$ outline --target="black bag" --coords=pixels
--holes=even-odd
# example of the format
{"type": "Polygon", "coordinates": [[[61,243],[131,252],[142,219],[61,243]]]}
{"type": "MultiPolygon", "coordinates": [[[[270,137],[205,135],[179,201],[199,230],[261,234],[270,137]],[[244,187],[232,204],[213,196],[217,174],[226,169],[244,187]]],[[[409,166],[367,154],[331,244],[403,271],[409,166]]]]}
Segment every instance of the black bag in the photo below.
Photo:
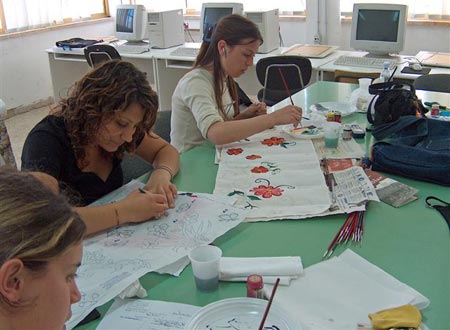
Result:
{"type": "Polygon", "coordinates": [[[375,95],[372,99],[368,107],[367,116],[368,121],[375,126],[388,123],[394,122],[402,116],[409,115],[416,115],[423,116],[427,111],[415,94],[415,88],[410,83],[399,83],[390,81],[392,82],[379,83],[373,84],[369,86],[369,93],[375,95]]]}
{"type": "Polygon", "coordinates": [[[83,48],[90,45],[100,42],[99,40],[94,40],[79,38],[72,38],[67,40],[57,41],[55,46],[69,49],[74,48],[83,48]]]}

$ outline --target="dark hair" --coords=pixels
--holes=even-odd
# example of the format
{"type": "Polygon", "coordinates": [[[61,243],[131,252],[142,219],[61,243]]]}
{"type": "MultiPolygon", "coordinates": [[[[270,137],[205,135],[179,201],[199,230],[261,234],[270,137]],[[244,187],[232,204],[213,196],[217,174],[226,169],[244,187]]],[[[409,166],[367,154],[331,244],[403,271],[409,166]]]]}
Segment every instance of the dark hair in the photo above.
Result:
{"type": "MultiPolygon", "coordinates": [[[[234,14],[226,16],[219,20],[215,28],[208,32],[213,34],[210,37],[210,41],[204,41],[201,46],[193,67],[206,67],[212,65],[214,80],[214,90],[216,102],[223,118],[226,119],[225,113],[223,106],[222,98],[224,87],[223,83],[225,76],[220,64],[220,56],[217,45],[220,40],[224,40],[229,46],[243,45],[252,43],[259,40],[262,45],[263,39],[259,30],[255,23],[248,19],[240,15],[234,14]]],[[[233,77],[228,77],[226,82],[231,96],[234,101],[234,110],[236,116],[239,112],[239,105],[237,89],[233,77]]],[[[209,35],[206,39],[209,40],[209,35]]]]}
{"type": "Polygon", "coordinates": [[[157,94],[152,90],[145,73],[137,69],[133,64],[120,60],[111,60],[103,63],[85,74],[72,88],[68,97],[60,101],[60,108],[56,114],[64,117],[69,137],[77,159],[83,162],[85,155],[84,147],[93,142],[102,120],[111,118],[115,113],[123,111],[133,102],[138,102],[145,111],[144,119],[138,126],[131,142],[125,143],[113,154],[120,158],[125,151],[130,152],[134,151],[136,147],[136,141],[146,133],[150,131],[156,119],[158,104],[157,94]]]}
{"type": "MultiPolygon", "coordinates": [[[[50,260],[58,256],[72,246],[82,241],[87,226],[72,209],[63,196],[55,194],[47,187],[30,174],[13,170],[0,169],[0,265],[11,259],[20,259],[27,268],[37,273],[45,271],[47,265],[50,260]]],[[[0,295],[0,302],[7,299],[0,295]]]]}

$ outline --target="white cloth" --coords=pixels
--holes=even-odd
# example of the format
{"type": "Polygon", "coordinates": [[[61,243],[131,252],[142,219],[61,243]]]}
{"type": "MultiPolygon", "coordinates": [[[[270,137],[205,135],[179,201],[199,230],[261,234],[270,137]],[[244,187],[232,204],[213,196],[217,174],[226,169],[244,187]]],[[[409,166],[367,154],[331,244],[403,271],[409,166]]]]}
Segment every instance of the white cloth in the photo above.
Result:
{"type": "MultiPolygon", "coordinates": [[[[430,304],[428,299],[414,289],[399,281],[381,269],[359,256],[348,248],[341,255],[319,263],[306,268],[304,276],[291,282],[289,287],[278,287],[276,294],[276,302],[278,306],[284,309],[292,319],[302,325],[304,330],[339,330],[356,329],[357,323],[370,324],[368,314],[381,310],[408,304],[414,305],[421,310],[430,304]]],[[[273,285],[265,285],[266,294],[270,294],[273,285]]]]}
{"type": "Polygon", "coordinates": [[[295,257],[250,257],[244,258],[222,257],[220,261],[220,272],[219,277],[221,281],[246,281],[248,275],[257,274],[263,276],[264,283],[274,283],[279,276],[281,285],[289,285],[291,279],[296,278],[303,273],[303,266],[300,256],[295,257]]]}
{"type": "MultiPolygon", "coordinates": [[[[174,92],[172,98],[171,133],[171,144],[181,153],[206,142],[208,129],[215,122],[224,121],[219,113],[214,94],[214,83],[212,74],[206,70],[201,68],[196,68],[189,72],[180,79],[174,92]]],[[[232,118],[234,114],[233,103],[225,84],[223,98],[223,105],[228,118],[232,118]]]]}
{"type": "Polygon", "coordinates": [[[275,129],[271,129],[251,136],[245,140],[222,146],[221,158],[215,184],[214,194],[224,196],[234,196],[238,198],[236,206],[251,210],[245,221],[266,221],[286,218],[311,217],[316,216],[328,210],[331,204],[331,199],[318,158],[311,141],[307,140],[297,140],[275,129]]]}
{"type": "Polygon", "coordinates": [[[122,299],[135,297],[142,298],[146,297],[147,296],[147,292],[141,284],[139,280],[136,280],[119,294],[118,297],[122,299]]]}

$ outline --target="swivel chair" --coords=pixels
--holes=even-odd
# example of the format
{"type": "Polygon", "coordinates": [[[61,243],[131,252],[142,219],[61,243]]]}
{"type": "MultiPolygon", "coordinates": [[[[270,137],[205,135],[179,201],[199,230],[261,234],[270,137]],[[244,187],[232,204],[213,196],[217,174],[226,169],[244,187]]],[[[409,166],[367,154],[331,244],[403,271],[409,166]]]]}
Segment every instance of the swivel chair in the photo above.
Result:
{"type": "Polygon", "coordinates": [[[303,89],[310,82],[312,71],[311,61],[307,58],[299,56],[284,56],[273,56],[260,59],[256,65],[257,78],[263,87],[258,93],[258,100],[264,102],[269,106],[273,105],[295,93],[303,89]],[[280,72],[280,69],[285,79],[288,89],[287,91],[280,72]]]}
{"type": "Polygon", "coordinates": [[[103,62],[114,59],[121,59],[119,52],[113,46],[105,44],[100,44],[98,45],[91,45],[84,48],[84,54],[87,62],[90,67],[94,67],[103,62]]]}
{"type": "Polygon", "coordinates": [[[450,93],[450,74],[428,74],[426,75],[422,75],[415,79],[413,84],[416,90],[425,90],[439,92],[450,93]]]}

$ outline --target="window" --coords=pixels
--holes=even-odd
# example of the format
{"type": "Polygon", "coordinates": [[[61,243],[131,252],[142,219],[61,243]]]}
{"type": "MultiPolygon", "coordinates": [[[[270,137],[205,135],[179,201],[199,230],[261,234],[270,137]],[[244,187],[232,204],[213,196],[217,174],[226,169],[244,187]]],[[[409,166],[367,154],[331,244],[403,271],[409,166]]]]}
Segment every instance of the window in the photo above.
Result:
{"type": "MultiPolygon", "coordinates": [[[[278,0],[275,5],[265,4],[265,1],[247,0],[228,0],[228,2],[239,2],[244,4],[244,11],[247,10],[269,9],[278,8],[281,15],[305,15],[306,0],[278,0]]],[[[158,10],[163,9],[170,9],[183,8],[186,14],[195,14],[199,16],[203,2],[227,2],[227,0],[170,0],[172,1],[164,0],[138,0],[133,2],[141,4],[147,7],[145,8],[158,10]]]]}
{"type": "Polygon", "coordinates": [[[0,28],[0,32],[5,33],[14,32],[32,29],[54,25],[100,17],[105,17],[107,14],[104,0],[0,0],[0,15],[0,28]]]}
{"type": "MultiPolygon", "coordinates": [[[[396,0],[395,2],[400,4],[404,4],[408,5],[408,18],[411,20],[437,20],[450,21],[450,1],[446,0],[396,0]]],[[[340,0],[340,7],[342,16],[351,18],[351,15],[353,7],[353,3],[385,3],[387,0],[340,0]]]]}

